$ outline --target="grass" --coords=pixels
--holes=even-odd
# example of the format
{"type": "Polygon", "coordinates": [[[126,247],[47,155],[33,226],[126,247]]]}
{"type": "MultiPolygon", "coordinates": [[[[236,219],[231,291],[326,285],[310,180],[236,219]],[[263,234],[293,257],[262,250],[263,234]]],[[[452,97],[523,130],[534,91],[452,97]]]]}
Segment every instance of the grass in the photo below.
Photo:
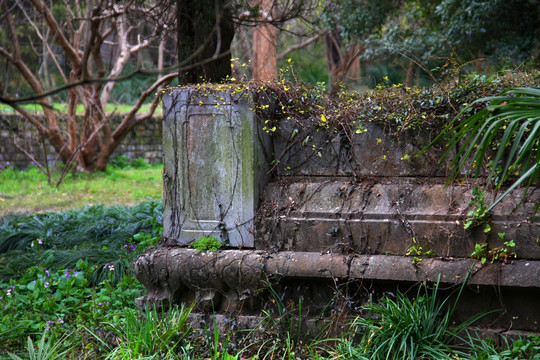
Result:
{"type": "Polygon", "coordinates": [[[488,313],[478,314],[460,324],[453,324],[452,315],[458,304],[459,299],[465,283],[461,287],[452,303],[449,296],[441,301],[437,297],[439,282],[437,282],[433,290],[428,290],[427,285],[420,286],[416,296],[411,299],[398,291],[394,299],[386,297],[378,303],[371,303],[365,306],[366,316],[358,318],[355,322],[355,326],[363,329],[361,344],[367,358],[375,360],[381,359],[400,359],[404,360],[426,358],[433,359],[450,360],[459,355],[464,357],[468,354],[464,351],[466,347],[459,335],[477,320],[488,313]]]}
{"type": "MultiPolygon", "coordinates": [[[[105,111],[110,114],[111,113],[121,113],[119,114],[128,113],[133,107],[133,105],[125,104],[107,104],[105,111]]],[[[40,105],[34,104],[23,104],[22,107],[28,111],[35,113],[41,113],[42,109],[40,105]]],[[[67,109],[66,104],[62,103],[56,103],[52,105],[53,109],[61,113],[67,113],[67,109]]],[[[17,113],[13,108],[9,106],[4,104],[0,104],[0,113],[17,113]]],[[[77,105],[76,113],[80,115],[84,114],[84,108],[82,104],[77,105]]],[[[140,112],[145,112],[149,110],[150,104],[143,104],[141,107],[140,112]]],[[[155,111],[155,115],[160,115],[162,112],[162,107],[158,106],[155,111]]]]}
{"type": "MultiPolygon", "coordinates": [[[[8,167],[0,171],[0,217],[13,213],[43,212],[82,208],[86,206],[101,204],[109,206],[119,204],[132,205],[145,200],[154,200],[162,198],[162,164],[137,168],[129,167],[121,168],[108,166],[106,172],[101,172],[78,174],[69,174],[63,183],[58,187],[48,185],[46,175],[34,167],[24,170],[19,170],[8,167]]],[[[53,174],[53,179],[59,179],[59,172],[53,174]]]]}

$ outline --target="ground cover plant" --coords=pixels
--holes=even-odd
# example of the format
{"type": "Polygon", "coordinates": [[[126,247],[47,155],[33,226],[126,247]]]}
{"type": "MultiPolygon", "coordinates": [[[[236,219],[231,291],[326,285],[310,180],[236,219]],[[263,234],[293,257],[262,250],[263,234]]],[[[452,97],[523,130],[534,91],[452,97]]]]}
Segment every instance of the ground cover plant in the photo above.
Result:
{"type": "Polygon", "coordinates": [[[90,335],[84,328],[99,332],[106,322],[117,325],[120,319],[125,319],[125,309],[135,310],[134,299],[142,293],[142,285],[136,281],[128,269],[133,259],[148,246],[156,243],[161,233],[162,202],[158,200],[143,202],[133,207],[119,206],[107,208],[101,205],[54,213],[36,214],[14,214],[0,219],[0,345],[0,357],[8,351],[20,352],[24,344],[31,348],[61,341],[66,345],[48,347],[60,353],[83,343],[89,346],[84,357],[71,355],[72,358],[97,358],[99,351],[86,340],[90,335]],[[38,340],[42,333],[48,335],[46,340],[38,340]],[[61,338],[69,333],[69,341],[61,338]],[[33,337],[35,343],[29,344],[33,337]]]}

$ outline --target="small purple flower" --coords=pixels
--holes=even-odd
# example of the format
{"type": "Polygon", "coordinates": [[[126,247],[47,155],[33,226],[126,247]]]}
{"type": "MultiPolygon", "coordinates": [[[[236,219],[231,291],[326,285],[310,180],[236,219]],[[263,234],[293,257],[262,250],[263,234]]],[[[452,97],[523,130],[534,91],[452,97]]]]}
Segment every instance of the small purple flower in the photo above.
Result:
{"type": "Polygon", "coordinates": [[[162,223],[162,218],[160,217],[158,217],[157,220],[158,223],[162,223]]]}
{"type": "Polygon", "coordinates": [[[45,272],[47,276],[50,276],[50,274],[49,270],[45,269],[45,272]]]}
{"type": "Polygon", "coordinates": [[[115,270],[115,265],[113,264],[110,264],[106,265],[111,272],[115,270]]]}
{"type": "Polygon", "coordinates": [[[48,287],[50,283],[49,282],[45,282],[44,284],[44,288],[48,288],[48,287]]]}
{"type": "Polygon", "coordinates": [[[58,318],[58,323],[63,324],[64,322],[62,318],[58,318]]]}
{"type": "Polygon", "coordinates": [[[55,322],[51,320],[48,320],[46,321],[47,325],[45,330],[48,331],[49,331],[51,327],[55,322]]]}
{"type": "Polygon", "coordinates": [[[39,238],[37,238],[37,240],[38,244],[42,245],[43,243],[41,239],[39,238]]]}
{"type": "Polygon", "coordinates": [[[7,296],[11,296],[11,295],[15,288],[16,287],[13,286],[9,287],[6,294],[7,296]]]}
{"type": "Polygon", "coordinates": [[[99,301],[98,306],[102,306],[102,303],[100,302],[99,301]]]}
{"type": "Polygon", "coordinates": [[[125,244],[124,247],[128,252],[132,252],[135,251],[135,245],[131,244],[125,244]]]}
{"type": "Polygon", "coordinates": [[[66,278],[68,278],[72,276],[66,268],[65,273],[66,278]]]}

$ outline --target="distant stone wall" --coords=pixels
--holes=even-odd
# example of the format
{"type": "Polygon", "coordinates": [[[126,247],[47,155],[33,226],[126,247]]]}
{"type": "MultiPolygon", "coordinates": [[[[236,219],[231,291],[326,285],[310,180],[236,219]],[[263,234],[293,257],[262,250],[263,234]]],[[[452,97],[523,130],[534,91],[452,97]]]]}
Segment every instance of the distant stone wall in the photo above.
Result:
{"type": "MultiPolygon", "coordinates": [[[[46,145],[44,148],[42,138],[35,129],[18,114],[0,114],[0,164],[8,163],[18,167],[25,167],[30,165],[33,161],[19,148],[23,149],[41,162],[47,159],[49,165],[55,164],[58,160],[57,154],[52,146],[46,140],[46,145]]],[[[144,158],[150,163],[161,163],[163,158],[162,149],[162,130],[161,117],[155,117],[135,127],[121,143],[113,154],[112,159],[119,155],[125,155],[131,160],[138,158],[144,158]]],[[[119,123],[120,119],[116,117],[111,121],[115,124],[119,123]]]]}

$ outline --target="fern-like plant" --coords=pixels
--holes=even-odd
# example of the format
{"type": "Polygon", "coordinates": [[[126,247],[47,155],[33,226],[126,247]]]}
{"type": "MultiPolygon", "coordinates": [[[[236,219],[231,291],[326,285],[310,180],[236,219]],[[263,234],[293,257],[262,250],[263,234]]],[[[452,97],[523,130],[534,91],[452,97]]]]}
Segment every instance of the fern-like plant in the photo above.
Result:
{"type": "MultiPolygon", "coordinates": [[[[443,159],[449,156],[451,150],[455,148],[457,152],[452,162],[452,181],[465,171],[477,177],[481,175],[482,166],[488,158],[489,153],[493,150],[493,155],[488,164],[489,174],[487,180],[488,184],[494,184],[496,189],[511,181],[511,186],[488,208],[488,212],[518,186],[525,185],[526,189],[537,184],[540,170],[540,88],[513,88],[502,95],[480,98],[466,108],[444,128],[428,147],[420,153],[424,152],[430,147],[438,143],[445,142],[448,149],[443,155],[443,159]],[[487,106],[462,121],[458,121],[480,103],[488,102],[487,106]],[[466,169],[472,163],[472,170],[466,169]]],[[[540,203],[538,203],[535,212],[539,209],[540,203]]]]}

